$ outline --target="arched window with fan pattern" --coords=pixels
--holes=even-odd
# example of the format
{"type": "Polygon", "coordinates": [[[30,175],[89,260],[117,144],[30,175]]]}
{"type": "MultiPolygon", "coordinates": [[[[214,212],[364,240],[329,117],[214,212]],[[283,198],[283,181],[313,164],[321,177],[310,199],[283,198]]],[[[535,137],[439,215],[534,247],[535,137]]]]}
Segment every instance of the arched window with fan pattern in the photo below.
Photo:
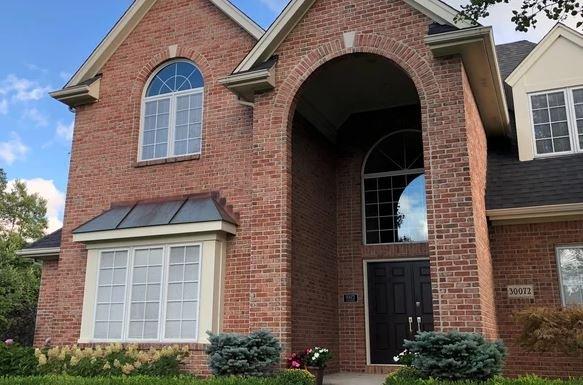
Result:
{"type": "Polygon", "coordinates": [[[417,130],[402,130],[393,133],[383,138],[374,145],[365,158],[362,176],[363,195],[364,239],[365,244],[379,244],[405,242],[427,242],[427,215],[425,181],[421,132],[417,130]]]}
{"type": "Polygon", "coordinates": [[[166,64],[151,76],[145,91],[142,108],[142,119],[140,141],[139,160],[150,160],[187,155],[200,154],[202,145],[202,127],[204,82],[202,73],[192,62],[185,60],[176,60],[166,64]]]}

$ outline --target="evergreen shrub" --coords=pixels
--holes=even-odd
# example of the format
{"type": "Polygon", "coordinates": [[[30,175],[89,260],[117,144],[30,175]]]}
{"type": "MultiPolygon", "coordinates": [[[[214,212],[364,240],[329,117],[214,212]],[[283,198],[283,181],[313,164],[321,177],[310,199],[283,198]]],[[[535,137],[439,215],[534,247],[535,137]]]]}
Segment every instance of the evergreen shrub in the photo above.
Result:
{"type": "Polygon", "coordinates": [[[463,380],[487,380],[501,373],[506,354],[506,350],[501,341],[491,342],[486,341],[482,335],[475,333],[449,332],[422,332],[417,334],[414,341],[405,341],[404,347],[415,355],[412,365],[418,370],[421,376],[454,381],[463,380]]]}

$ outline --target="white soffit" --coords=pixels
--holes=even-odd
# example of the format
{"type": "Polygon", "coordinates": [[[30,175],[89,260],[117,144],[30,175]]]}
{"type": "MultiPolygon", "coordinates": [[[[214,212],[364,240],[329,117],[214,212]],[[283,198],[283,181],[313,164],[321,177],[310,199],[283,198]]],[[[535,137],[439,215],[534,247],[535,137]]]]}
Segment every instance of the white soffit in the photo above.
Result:
{"type": "MultiPolygon", "coordinates": [[[[316,0],[292,0],[274,22],[236,69],[234,73],[242,72],[250,70],[255,65],[265,61],[271,57],[282,42],[307,12],[316,0]]],[[[438,23],[451,25],[460,28],[466,28],[476,25],[471,22],[463,20],[455,20],[458,11],[439,0],[405,0],[405,2],[438,23]]]]}
{"type": "MultiPolygon", "coordinates": [[[[130,7],[101,42],[68,82],[64,88],[75,86],[84,81],[93,77],[98,74],[102,67],[127,37],[135,28],[157,0],[135,0],[130,7]]],[[[246,15],[227,0],[208,0],[211,2],[256,39],[260,39],[265,31],[246,15]]]]}
{"type": "Polygon", "coordinates": [[[550,47],[554,44],[556,40],[562,37],[567,39],[581,48],[583,48],[583,34],[568,27],[561,23],[557,23],[543,38],[529,54],[514,70],[507,78],[506,81],[512,88],[517,83],[550,47]]]}

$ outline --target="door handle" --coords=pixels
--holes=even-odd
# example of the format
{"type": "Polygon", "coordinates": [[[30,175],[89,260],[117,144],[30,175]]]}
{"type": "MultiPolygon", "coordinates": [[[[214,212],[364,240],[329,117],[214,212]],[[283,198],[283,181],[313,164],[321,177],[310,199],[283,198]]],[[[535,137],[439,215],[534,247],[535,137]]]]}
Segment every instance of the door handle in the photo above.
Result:
{"type": "Polygon", "coordinates": [[[420,316],[416,317],[418,330],[419,332],[423,331],[422,328],[422,318],[423,317],[420,316]]]}
{"type": "Polygon", "coordinates": [[[408,317],[409,325],[409,330],[410,334],[413,334],[413,317],[408,317]]]}

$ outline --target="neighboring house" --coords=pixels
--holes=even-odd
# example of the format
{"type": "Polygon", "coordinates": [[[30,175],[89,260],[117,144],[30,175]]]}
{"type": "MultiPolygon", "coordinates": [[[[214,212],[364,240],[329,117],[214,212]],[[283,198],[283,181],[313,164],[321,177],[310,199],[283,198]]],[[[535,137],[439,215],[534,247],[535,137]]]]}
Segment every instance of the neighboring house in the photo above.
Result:
{"type": "MultiPolygon", "coordinates": [[[[514,339],[521,328],[512,319],[513,312],[532,306],[569,306],[583,303],[583,143],[583,37],[560,24],[538,45],[523,41],[494,47],[491,29],[455,20],[456,11],[436,0],[293,0],[266,32],[225,0],[137,0],[63,89],[51,95],[76,110],[76,117],[65,216],[60,245],[52,242],[43,267],[35,343],[50,337],[53,344],[96,343],[117,341],[150,344],[182,342],[191,344],[190,369],[205,373],[205,331],[246,332],[268,328],[283,342],[285,354],[313,345],[329,346],[335,356],[330,371],[386,372],[404,340],[420,330],[457,330],[483,333],[488,339],[502,338],[510,348],[507,374],[583,375],[583,361],[558,354],[537,354],[521,350],[514,339]]],[[[44,260],[43,242],[22,252],[44,260]]]]}

